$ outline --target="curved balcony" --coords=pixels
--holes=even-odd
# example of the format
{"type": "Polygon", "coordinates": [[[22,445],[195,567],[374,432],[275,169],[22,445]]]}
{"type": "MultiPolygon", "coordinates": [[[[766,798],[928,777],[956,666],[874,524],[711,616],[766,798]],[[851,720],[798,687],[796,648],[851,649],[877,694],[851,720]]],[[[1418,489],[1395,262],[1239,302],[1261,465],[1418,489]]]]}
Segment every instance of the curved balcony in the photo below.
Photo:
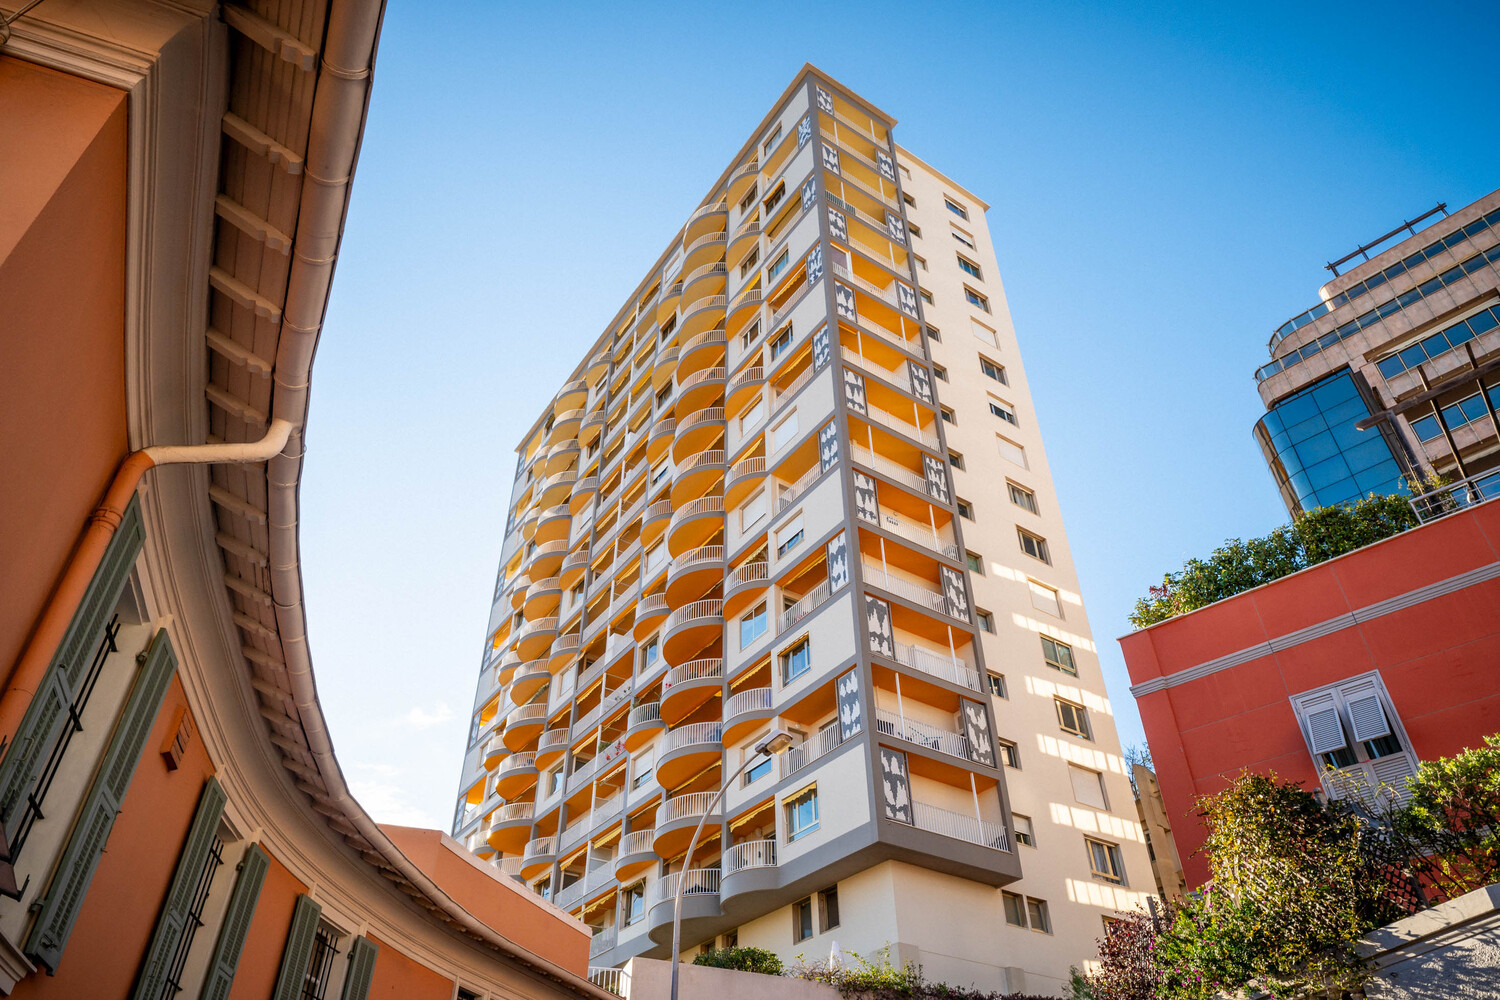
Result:
{"type": "MultiPolygon", "coordinates": [[[[673,509],[670,499],[663,499],[650,504],[643,513],[641,527],[641,542],[644,548],[651,548],[663,534],[671,520],[673,509]]],[[[646,578],[653,576],[654,572],[648,571],[646,578]]]]}
{"type": "Polygon", "coordinates": [[[530,802],[516,802],[501,806],[492,813],[486,831],[486,839],[490,846],[496,850],[508,854],[513,854],[521,851],[529,838],[533,816],[534,804],[530,802]]]}
{"type": "Polygon", "coordinates": [[[560,412],[555,417],[553,426],[548,436],[548,443],[554,445],[569,439],[575,438],[585,414],[583,408],[577,408],[560,412]]]}
{"type": "Polygon", "coordinates": [[[565,502],[560,502],[541,511],[533,539],[539,546],[554,541],[562,541],[565,545],[571,529],[572,514],[565,502]]]}
{"type": "Polygon", "coordinates": [[[722,482],[726,469],[726,453],[720,448],[693,455],[678,469],[671,488],[671,498],[675,509],[680,509],[692,500],[710,493],[722,482]]]}
{"type": "Polygon", "coordinates": [[[770,687],[748,688],[737,692],[726,699],[723,712],[724,742],[731,743],[745,735],[751,730],[774,715],[770,687]]]}
{"type": "Polygon", "coordinates": [[[571,733],[567,727],[545,730],[540,736],[535,753],[538,769],[545,769],[558,761],[566,752],[570,743],[571,733]]]}
{"type": "Polygon", "coordinates": [[[690,661],[670,669],[662,684],[661,707],[662,718],[668,725],[672,725],[687,717],[712,698],[718,695],[722,689],[723,677],[723,662],[721,658],[709,657],[690,661]]]}
{"type": "MultiPolygon", "coordinates": [[[[545,725],[547,710],[545,705],[539,704],[518,706],[507,715],[505,730],[503,734],[504,743],[518,757],[533,744],[545,725]]],[[[511,793],[501,792],[508,797],[513,797],[511,793]]]]}
{"type": "MultiPolygon", "coordinates": [[[[691,375],[703,370],[723,366],[727,345],[727,338],[723,329],[713,329],[711,323],[701,327],[691,335],[686,332],[686,324],[682,335],[686,338],[681,348],[675,375],[679,384],[685,382],[691,375]]],[[[722,313],[724,296],[716,295],[693,301],[685,318],[698,315],[705,310],[722,313]]]]}
{"type": "MultiPolygon", "coordinates": [[[[699,820],[705,817],[717,793],[713,790],[685,794],[666,799],[657,807],[652,843],[653,849],[659,856],[669,858],[679,855],[684,851],[699,820]]],[[[716,812],[705,822],[705,828],[721,819],[720,813],[716,812]]]]}
{"type": "Polygon", "coordinates": [[[519,653],[512,648],[503,655],[496,669],[497,682],[502,686],[509,683],[513,676],[515,671],[523,661],[519,653]]]}
{"type": "MultiPolygon", "coordinates": [[[[693,338],[706,333],[724,335],[723,327],[726,321],[727,299],[723,294],[700,297],[691,301],[684,299],[683,318],[678,334],[684,343],[683,352],[678,361],[678,374],[680,377],[687,355],[686,345],[693,338]]],[[[700,364],[688,370],[696,370],[704,366],[700,364]]]]}
{"type": "Polygon", "coordinates": [[[676,427],[676,420],[670,417],[659,419],[651,426],[648,436],[647,447],[648,461],[654,465],[667,453],[675,435],[676,427]]]}
{"type": "Polygon", "coordinates": [[[722,446],[727,427],[725,411],[722,406],[712,406],[689,413],[676,421],[675,436],[671,449],[674,463],[680,465],[694,455],[715,445],[722,446]]]}
{"type": "Polygon", "coordinates": [[[679,371],[677,382],[677,396],[673,404],[674,414],[679,421],[694,412],[709,406],[721,406],[726,376],[725,370],[721,367],[703,369],[686,375],[679,371]]]}
{"type": "Polygon", "coordinates": [[[551,492],[543,495],[542,504],[565,502],[573,484],[577,480],[578,470],[574,468],[581,452],[581,448],[576,438],[572,438],[552,446],[548,451],[545,464],[548,475],[548,488],[551,492]]]}
{"type": "Polygon", "coordinates": [[[665,729],[665,724],[661,718],[659,702],[651,702],[633,706],[627,718],[627,727],[623,742],[627,750],[633,752],[651,740],[658,733],[665,729]]]}
{"type": "Polygon", "coordinates": [[[682,264],[683,273],[688,274],[705,264],[724,260],[727,246],[727,235],[722,230],[718,232],[709,232],[690,241],[683,240],[686,247],[682,264]]]}
{"type": "Polygon", "coordinates": [[[764,367],[758,365],[754,365],[738,372],[728,380],[726,388],[726,401],[725,408],[728,413],[737,415],[764,387],[766,380],[764,367]]]}
{"type": "Polygon", "coordinates": [[[526,572],[532,581],[556,575],[566,554],[568,546],[566,539],[559,539],[539,545],[529,558],[526,567],[526,572]]]}
{"type": "Polygon", "coordinates": [[[554,413],[561,413],[582,408],[586,401],[588,393],[588,382],[584,379],[579,379],[566,383],[559,392],[554,403],[554,413]]]}
{"type": "Polygon", "coordinates": [[[739,266],[745,256],[758,246],[763,229],[759,221],[752,221],[747,224],[740,226],[729,238],[726,250],[726,262],[731,266],[739,266]]]}
{"type": "Polygon", "coordinates": [[[648,936],[658,945],[671,943],[677,885],[680,879],[684,884],[681,901],[680,930],[684,940],[695,940],[713,933],[723,920],[719,894],[720,882],[720,869],[691,869],[685,873],[667,875],[658,882],[648,914],[648,936]]]}
{"type": "Polygon", "coordinates": [[[674,510],[667,532],[668,552],[674,559],[674,568],[681,568],[675,563],[675,559],[701,547],[711,539],[722,534],[725,526],[725,505],[723,496],[710,495],[695,499],[674,510]]]}
{"type": "Polygon", "coordinates": [[[607,423],[607,415],[603,408],[589,412],[581,421],[578,433],[578,440],[580,444],[585,446],[590,445],[598,439],[607,423]]]}
{"type": "Polygon", "coordinates": [[[652,387],[654,393],[659,393],[674,377],[680,353],[680,348],[674,345],[661,350],[656,357],[652,372],[652,387]]]}
{"type": "Polygon", "coordinates": [[[561,585],[559,576],[552,576],[541,579],[537,579],[528,586],[524,605],[524,613],[527,619],[537,619],[547,617],[556,611],[561,597],[561,585]]]}
{"type": "Polygon", "coordinates": [[[495,789],[498,794],[507,799],[514,798],[536,783],[538,773],[534,753],[523,752],[513,754],[501,761],[497,768],[496,774],[495,789]]]}
{"type": "Polygon", "coordinates": [[[728,180],[727,187],[726,201],[730,203],[739,203],[759,176],[760,168],[760,161],[758,156],[753,156],[750,160],[736,168],[728,180]]]}
{"type": "Polygon", "coordinates": [[[641,642],[654,632],[670,613],[670,610],[665,593],[658,593],[642,598],[637,605],[633,634],[637,642],[641,642]]]}
{"type": "Polygon", "coordinates": [[[559,572],[559,578],[564,588],[571,588],[579,582],[587,571],[590,560],[590,554],[585,548],[566,555],[562,562],[559,572]]]}
{"type": "Polygon", "coordinates": [[[576,517],[583,512],[594,498],[598,490],[599,480],[595,474],[578,479],[574,484],[568,498],[568,508],[576,517]]]}
{"type": "Polygon", "coordinates": [[[721,857],[721,898],[726,904],[733,896],[775,888],[779,880],[777,868],[777,840],[770,838],[733,844],[724,851],[721,857]]]}
{"type": "Polygon", "coordinates": [[[683,232],[683,242],[689,244],[707,235],[724,232],[727,225],[727,217],[728,209],[726,200],[722,199],[712,204],[701,206],[690,215],[683,232]]]}
{"type": "Polygon", "coordinates": [[[497,767],[510,753],[509,749],[505,747],[499,730],[486,741],[482,761],[483,767],[487,770],[491,770],[497,767]]]}
{"type": "Polygon", "coordinates": [[[594,385],[608,373],[611,365],[611,351],[606,348],[598,352],[589,359],[585,372],[585,382],[589,385],[594,385]]]}
{"type": "Polygon", "coordinates": [[[664,287],[658,301],[657,312],[657,322],[662,323],[673,315],[681,301],[682,285],[682,280],[679,276],[672,284],[664,287]]]}
{"type": "Polygon", "coordinates": [[[524,660],[536,659],[546,654],[557,632],[558,620],[555,616],[525,622],[517,634],[517,648],[524,660]]]}
{"type": "Polygon", "coordinates": [[[532,839],[524,845],[522,860],[519,869],[522,879],[529,879],[541,875],[557,861],[557,838],[553,836],[545,836],[532,839]]]}
{"type": "Polygon", "coordinates": [[[510,684],[510,696],[514,701],[527,702],[550,680],[549,663],[548,659],[544,657],[522,663],[515,673],[510,684]]]}
{"type": "Polygon", "coordinates": [[[765,292],[759,288],[753,288],[743,291],[727,308],[725,320],[725,331],[728,336],[737,337],[755,320],[760,316],[761,308],[765,303],[765,292]]]}
{"type": "Polygon", "coordinates": [[[683,300],[688,303],[695,303],[703,297],[724,293],[727,282],[727,267],[723,262],[704,264],[683,277],[683,300]]]}
{"type": "Polygon", "coordinates": [[[741,459],[730,466],[726,473],[725,482],[725,491],[726,505],[731,508],[738,506],[740,502],[757,489],[765,480],[768,473],[768,460],[763,456],[750,456],[741,459]]]}
{"type": "MultiPolygon", "coordinates": [[[[666,593],[669,604],[676,608],[681,608],[708,592],[714,585],[722,579],[725,571],[725,548],[721,545],[705,545],[674,558],[669,566],[666,587],[666,593]]],[[[675,613],[666,624],[666,630],[669,636],[675,627],[684,624],[684,619],[675,613]]],[[[681,662],[681,658],[673,661],[669,655],[668,662],[681,662]]]]}
{"type": "Polygon", "coordinates": [[[551,674],[555,675],[562,671],[578,654],[581,648],[582,633],[572,632],[557,637],[553,642],[549,653],[547,669],[551,674]]]}
{"type": "Polygon", "coordinates": [[[763,598],[770,585],[769,563],[763,559],[740,564],[728,571],[724,584],[724,614],[726,621],[735,619],[741,611],[763,598]]]}
{"type": "Polygon", "coordinates": [[[522,573],[512,581],[510,593],[510,601],[512,610],[519,610],[524,603],[526,591],[529,587],[531,581],[528,573],[522,573]]]}
{"type": "Polygon", "coordinates": [[[628,832],[621,838],[616,856],[613,862],[615,877],[622,882],[627,879],[646,870],[661,860],[655,852],[653,845],[654,831],[649,829],[628,832]]]}
{"type": "Polygon", "coordinates": [[[518,525],[522,538],[527,541],[531,540],[535,532],[538,519],[540,515],[540,506],[531,506],[522,517],[518,525]]]}

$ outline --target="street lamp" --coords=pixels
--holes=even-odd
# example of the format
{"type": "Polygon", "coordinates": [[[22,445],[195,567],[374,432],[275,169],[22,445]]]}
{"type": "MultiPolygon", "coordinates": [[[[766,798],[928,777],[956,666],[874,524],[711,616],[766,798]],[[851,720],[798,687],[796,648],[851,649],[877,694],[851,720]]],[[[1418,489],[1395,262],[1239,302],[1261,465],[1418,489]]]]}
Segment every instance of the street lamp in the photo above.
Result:
{"type": "Polygon", "coordinates": [[[670,995],[671,1000],[678,1000],[681,910],[683,891],[693,852],[706,820],[718,807],[726,791],[749,767],[763,756],[767,758],[782,753],[792,745],[793,738],[786,730],[774,729],[755,748],[754,753],[748,756],[733,776],[723,783],[713,801],[699,821],[690,840],[682,865],[674,897],[673,918],[672,949],[669,957],[671,962],[670,995]]]}

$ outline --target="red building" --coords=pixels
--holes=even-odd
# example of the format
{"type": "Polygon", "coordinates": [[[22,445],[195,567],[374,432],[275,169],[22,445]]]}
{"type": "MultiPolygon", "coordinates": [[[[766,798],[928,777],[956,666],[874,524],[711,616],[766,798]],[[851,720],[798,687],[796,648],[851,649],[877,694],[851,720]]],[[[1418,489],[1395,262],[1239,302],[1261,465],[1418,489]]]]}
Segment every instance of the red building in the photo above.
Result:
{"type": "Polygon", "coordinates": [[[1195,855],[1205,836],[1194,806],[1195,798],[1221,790],[1244,769],[1270,773],[1336,794],[1340,773],[1398,785],[1419,761],[1455,753],[1500,730],[1500,503],[1492,500],[1120,639],[1189,887],[1207,879],[1206,859],[1195,855]]]}

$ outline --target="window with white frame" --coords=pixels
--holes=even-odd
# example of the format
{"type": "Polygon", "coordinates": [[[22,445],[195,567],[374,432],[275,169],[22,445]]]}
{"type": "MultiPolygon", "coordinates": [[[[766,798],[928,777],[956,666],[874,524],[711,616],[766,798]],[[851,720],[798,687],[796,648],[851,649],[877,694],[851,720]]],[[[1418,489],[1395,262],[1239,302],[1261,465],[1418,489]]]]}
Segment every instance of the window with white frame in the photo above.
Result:
{"type": "Polygon", "coordinates": [[[777,554],[778,558],[783,556],[789,551],[797,546],[803,539],[803,516],[799,513],[791,519],[776,532],[777,554]]]}
{"type": "Polygon", "coordinates": [[[997,447],[1002,457],[1021,468],[1028,468],[1027,460],[1024,447],[1006,438],[997,435],[997,447]]]}
{"type": "Polygon", "coordinates": [[[755,524],[765,517],[768,511],[768,496],[763,488],[750,496],[742,505],[740,509],[740,522],[741,532],[747,531],[755,524]]]}
{"type": "Polygon", "coordinates": [[[655,746],[644,748],[631,756],[632,780],[632,789],[637,789],[650,780],[654,772],[654,764],[655,746]]]}
{"type": "Polygon", "coordinates": [[[774,453],[792,442],[798,433],[798,421],[797,410],[794,408],[772,428],[770,436],[770,450],[774,453]]]}
{"type": "Polygon", "coordinates": [[[1088,837],[1084,837],[1088,853],[1091,871],[1096,878],[1117,884],[1125,883],[1123,863],[1118,845],[1088,837]]]}
{"type": "Polygon", "coordinates": [[[975,338],[988,345],[994,347],[998,347],[997,335],[995,331],[986,325],[971,317],[970,322],[971,328],[971,332],[975,338]]]}
{"type": "Polygon", "coordinates": [[[1034,514],[1038,511],[1034,492],[1013,482],[1007,481],[1007,489],[1010,501],[1014,504],[1034,514]]]}
{"type": "Polygon", "coordinates": [[[1029,817],[1019,814],[1013,814],[1012,819],[1017,843],[1023,846],[1035,848],[1036,846],[1033,824],[1029,817]]]}
{"type": "Polygon", "coordinates": [[[981,356],[979,359],[982,372],[988,377],[1002,384],[1008,385],[1008,379],[1003,366],[981,356]]]}
{"type": "Polygon", "coordinates": [[[752,431],[765,418],[766,408],[764,397],[758,397],[739,418],[739,426],[741,435],[745,435],[752,431]]]}
{"type": "Polygon", "coordinates": [[[1290,699],[1308,747],[1331,798],[1369,798],[1384,785],[1399,801],[1406,798],[1405,778],[1416,773],[1418,761],[1378,672],[1371,672],[1296,696],[1290,699]]]}
{"type": "Polygon", "coordinates": [[[768,610],[766,602],[762,602],[741,617],[739,621],[739,633],[740,649],[746,649],[764,634],[768,627],[768,610]]]}
{"type": "Polygon", "coordinates": [[[789,262],[789,251],[784,250],[769,266],[767,274],[769,281],[775,281],[786,269],[789,262]]]}
{"type": "Polygon", "coordinates": [[[967,210],[950,198],[945,197],[944,202],[949,211],[961,218],[967,220],[968,216],[967,210]]]}
{"type": "Polygon", "coordinates": [[[965,298],[968,303],[986,312],[990,312],[990,305],[987,297],[976,291],[970,288],[966,285],[964,289],[965,298]]]}
{"type": "Polygon", "coordinates": [[[972,250],[977,249],[972,237],[956,227],[951,227],[951,231],[954,238],[962,245],[972,250]]]}
{"type": "Polygon", "coordinates": [[[1075,801],[1099,809],[1108,809],[1104,792],[1101,773],[1069,763],[1070,781],[1075,801]]]}
{"type": "Polygon", "coordinates": [[[760,330],[759,320],[751,324],[746,330],[742,332],[740,339],[741,349],[747,349],[759,338],[760,330]]]}
{"type": "Polygon", "coordinates": [[[784,802],[788,843],[792,842],[817,829],[819,822],[819,815],[816,785],[812,785],[788,798],[784,802]]]}
{"type": "Polygon", "coordinates": [[[792,327],[789,323],[776,333],[770,343],[770,358],[773,362],[780,358],[791,345],[793,337],[792,327]]]}
{"type": "Polygon", "coordinates": [[[1028,588],[1030,593],[1032,605],[1035,609],[1048,613],[1061,618],[1062,614],[1059,597],[1059,591],[1036,580],[1028,579],[1028,588]]]}

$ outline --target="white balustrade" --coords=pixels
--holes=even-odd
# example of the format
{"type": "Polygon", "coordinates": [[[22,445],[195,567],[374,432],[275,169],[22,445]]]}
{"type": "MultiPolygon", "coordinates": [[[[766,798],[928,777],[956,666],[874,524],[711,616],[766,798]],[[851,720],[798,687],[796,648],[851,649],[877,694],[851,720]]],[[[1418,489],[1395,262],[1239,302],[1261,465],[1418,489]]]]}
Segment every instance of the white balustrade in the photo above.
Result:
{"type": "Polygon", "coordinates": [[[1008,836],[1002,825],[980,820],[976,816],[953,812],[914,799],[912,804],[914,824],[917,828],[992,849],[1010,851],[1008,836]]]}

